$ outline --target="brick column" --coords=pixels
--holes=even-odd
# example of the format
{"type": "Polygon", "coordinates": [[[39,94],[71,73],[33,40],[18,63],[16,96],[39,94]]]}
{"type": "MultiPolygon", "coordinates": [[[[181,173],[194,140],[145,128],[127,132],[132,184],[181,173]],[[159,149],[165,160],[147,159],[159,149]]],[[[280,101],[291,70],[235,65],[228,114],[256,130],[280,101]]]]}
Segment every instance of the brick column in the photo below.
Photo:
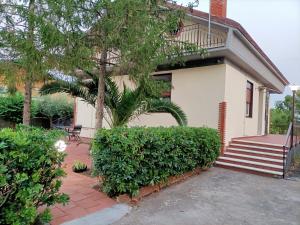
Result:
{"type": "Polygon", "coordinates": [[[220,103],[219,104],[219,114],[218,129],[221,141],[221,153],[223,156],[225,149],[225,145],[226,127],[226,118],[227,104],[226,102],[222,102],[220,103]]]}

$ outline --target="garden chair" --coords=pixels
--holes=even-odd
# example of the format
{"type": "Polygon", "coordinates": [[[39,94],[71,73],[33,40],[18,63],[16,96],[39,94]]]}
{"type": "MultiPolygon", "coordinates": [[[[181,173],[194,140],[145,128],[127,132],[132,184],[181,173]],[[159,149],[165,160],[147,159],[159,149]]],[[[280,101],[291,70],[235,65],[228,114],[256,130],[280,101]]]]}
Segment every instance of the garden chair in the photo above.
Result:
{"type": "Polygon", "coordinates": [[[70,141],[73,137],[73,140],[79,141],[80,139],[80,135],[82,127],[82,125],[76,125],[72,128],[74,129],[69,129],[68,132],[68,137],[70,141]]]}

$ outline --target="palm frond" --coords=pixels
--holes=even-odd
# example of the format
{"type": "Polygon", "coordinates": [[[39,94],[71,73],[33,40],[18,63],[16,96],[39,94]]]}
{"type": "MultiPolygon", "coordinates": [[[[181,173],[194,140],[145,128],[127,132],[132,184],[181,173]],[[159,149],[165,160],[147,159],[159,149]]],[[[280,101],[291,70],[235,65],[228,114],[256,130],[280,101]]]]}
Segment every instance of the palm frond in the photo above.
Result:
{"type": "Polygon", "coordinates": [[[113,126],[122,126],[126,124],[130,121],[130,119],[134,114],[136,110],[140,107],[141,99],[137,90],[132,90],[128,88],[124,85],[124,88],[122,92],[119,97],[119,100],[116,106],[111,108],[112,115],[113,121],[113,126]]]}
{"type": "Polygon", "coordinates": [[[116,108],[120,101],[121,95],[121,94],[117,85],[111,78],[111,77],[106,76],[108,77],[105,77],[105,104],[111,108],[116,108]]]}
{"type": "Polygon", "coordinates": [[[161,99],[148,99],[147,102],[147,106],[145,109],[146,112],[151,113],[159,112],[170,113],[175,119],[180,126],[186,126],[187,124],[187,117],[186,115],[180,107],[174,103],[170,101],[161,99]]]}
{"type": "MultiPolygon", "coordinates": [[[[126,125],[132,119],[142,114],[159,112],[170,113],[175,119],[179,125],[183,126],[187,125],[187,117],[180,107],[170,101],[158,99],[151,91],[147,90],[147,86],[144,82],[140,83],[136,89],[132,90],[124,85],[122,93],[114,80],[110,76],[105,76],[105,108],[110,118],[110,123],[113,127],[126,125]]],[[[71,82],[63,80],[56,80],[43,86],[40,90],[41,95],[44,95],[58,93],[66,93],[72,96],[81,98],[86,102],[94,106],[96,102],[98,89],[98,77],[94,74],[87,71],[84,71],[86,75],[84,79],[78,79],[74,82],[71,82]]]]}
{"type": "Polygon", "coordinates": [[[81,98],[88,103],[94,106],[95,104],[95,96],[89,92],[89,90],[83,87],[71,82],[65,81],[59,80],[61,81],[55,81],[45,84],[40,90],[40,94],[42,95],[46,95],[58,93],[65,93],[69,94],[74,97],[77,97],[81,98]]]}

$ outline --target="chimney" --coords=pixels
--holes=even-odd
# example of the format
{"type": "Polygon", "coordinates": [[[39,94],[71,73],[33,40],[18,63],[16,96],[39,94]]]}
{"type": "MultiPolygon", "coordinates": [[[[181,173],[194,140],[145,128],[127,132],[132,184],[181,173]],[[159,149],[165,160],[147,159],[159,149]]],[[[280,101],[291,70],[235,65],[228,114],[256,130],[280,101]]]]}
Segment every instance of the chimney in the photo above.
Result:
{"type": "Polygon", "coordinates": [[[226,17],[227,7],[227,0],[210,0],[210,12],[212,16],[225,17],[226,17]]]}

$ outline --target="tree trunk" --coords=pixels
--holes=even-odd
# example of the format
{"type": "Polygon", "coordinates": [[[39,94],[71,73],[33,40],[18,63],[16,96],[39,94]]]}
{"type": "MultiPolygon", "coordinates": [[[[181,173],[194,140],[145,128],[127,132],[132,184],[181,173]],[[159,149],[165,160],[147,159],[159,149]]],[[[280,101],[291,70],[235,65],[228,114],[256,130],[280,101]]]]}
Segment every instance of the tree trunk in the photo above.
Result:
{"type": "MultiPolygon", "coordinates": [[[[96,129],[100,129],[103,127],[104,109],[105,88],[106,65],[107,59],[107,48],[104,46],[101,50],[101,55],[99,63],[100,65],[99,74],[98,87],[98,91],[96,103],[96,123],[95,127],[96,129]]],[[[105,39],[107,35],[106,30],[103,28],[101,31],[101,35],[103,39],[105,39]]],[[[103,9],[103,18],[108,16],[108,14],[107,9],[103,9]]]]}
{"type": "MultiPolygon", "coordinates": [[[[31,72],[27,71],[26,70],[25,88],[25,92],[23,110],[23,124],[26,125],[30,125],[31,113],[32,92],[32,76],[31,72]]],[[[28,27],[28,41],[33,45],[34,45],[33,41],[34,31],[34,21],[32,21],[31,15],[35,14],[34,13],[34,10],[35,0],[30,0],[29,5],[29,12],[28,27]]],[[[30,57],[30,54],[28,54],[28,57],[30,57]]]]}
{"type": "Polygon", "coordinates": [[[23,113],[23,124],[26,125],[30,125],[31,113],[31,103],[32,97],[32,83],[30,79],[27,79],[25,82],[25,94],[24,98],[23,113]]]}
{"type": "Polygon", "coordinates": [[[101,54],[100,64],[99,75],[98,88],[98,92],[96,104],[96,123],[95,128],[97,129],[101,129],[103,125],[104,111],[104,106],[105,88],[105,84],[106,68],[107,54],[107,50],[105,49],[104,48],[101,54]]]}
{"type": "Polygon", "coordinates": [[[53,127],[53,118],[51,117],[49,117],[49,121],[50,129],[54,128],[53,127]]]}

